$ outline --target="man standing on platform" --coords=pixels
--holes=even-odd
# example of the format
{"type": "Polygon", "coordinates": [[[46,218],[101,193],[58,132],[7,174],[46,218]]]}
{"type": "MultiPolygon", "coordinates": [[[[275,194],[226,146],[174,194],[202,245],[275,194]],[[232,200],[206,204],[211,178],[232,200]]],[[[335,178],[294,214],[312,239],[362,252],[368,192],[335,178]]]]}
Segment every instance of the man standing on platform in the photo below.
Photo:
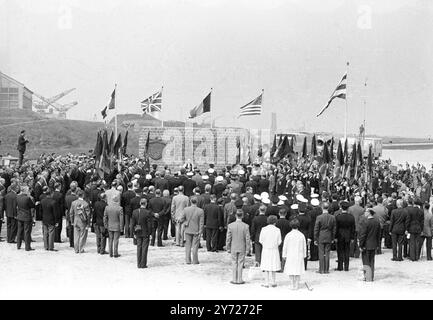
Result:
{"type": "Polygon", "coordinates": [[[233,284],[243,284],[242,273],[244,265],[245,260],[245,256],[251,249],[249,229],[248,225],[242,221],[243,215],[242,209],[236,211],[236,221],[228,225],[227,232],[227,237],[226,246],[228,253],[230,253],[232,258],[233,278],[231,282],[233,284]]]}
{"type": "Polygon", "coordinates": [[[30,142],[26,139],[25,134],[25,130],[22,130],[18,139],[18,142],[17,149],[19,152],[19,161],[18,166],[21,167],[23,162],[24,156],[26,149],[26,145],[30,142]]]}

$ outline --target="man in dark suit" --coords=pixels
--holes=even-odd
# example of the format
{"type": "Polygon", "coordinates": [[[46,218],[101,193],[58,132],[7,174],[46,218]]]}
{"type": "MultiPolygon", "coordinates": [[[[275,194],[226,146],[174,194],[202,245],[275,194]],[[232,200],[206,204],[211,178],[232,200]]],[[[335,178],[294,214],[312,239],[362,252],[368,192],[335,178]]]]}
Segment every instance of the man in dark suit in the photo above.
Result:
{"type": "Polygon", "coordinates": [[[121,205],[123,208],[124,216],[125,220],[124,229],[125,238],[132,238],[132,233],[130,229],[130,218],[132,214],[131,200],[136,196],[135,192],[133,190],[133,184],[130,182],[128,182],[127,187],[129,189],[122,193],[121,200],[121,205]]]}
{"type": "Polygon", "coordinates": [[[281,273],[283,269],[284,271],[284,262],[285,262],[282,258],[282,252],[284,241],[285,236],[291,231],[290,222],[286,217],[287,217],[287,209],[283,208],[279,210],[279,218],[276,223],[276,227],[280,229],[282,242],[279,246],[280,261],[282,262],[281,273]]]}
{"type": "Polygon", "coordinates": [[[56,209],[56,202],[53,198],[53,194],[48,190],[44,193],[47,195],[41,202],[42,221],[43,233],[43,238],[44,246],[45,250],[50,251],[58,251],[54,249],[54,235],[56,226],[58,226],[58,221],[60,217],[57,216],[56,209]]]}
{"type": "Polygon", "coordinates": [[[215,195],[210,195],[210,204],[205,205],[204,210],[204,226],[206,229],[206,243],[207,251],[217,252],[218,236],[219,231],[223,228],[224,223],[223,218],[223,213],[222,208],[218,206],[216,202],[217,200],[215,195]]]}
{"type": "Polygon", "coordinates": [[[149,243],[149,238],[152,232],[153,224],[153,217],[150,211],[146,209],[147,207],[147,199],[144,198],[140,200],[140,208],[133,211],[131,218],[131,229],[135,236],[137,243],[137,265],[139,269],[147,268],[147,259],[149,243]]]}
{"type": "Polygon", "coordinates": [[[375,259],[376,249],[380,246],[381,234],[381,229],[379,220],[374,217],[375,213],[371,208],[366,210],[366,222],[361,224],[360,228],[359,245],[360,249],[362,253],[362,259],[364,268],[368,267],[368,269],[364,270],[366,275],[366,281],[370,282],[374,280],[375,259]]]}
{"type": "Polygon", "coordinates": [[[7,243],[16,243],[17,229],[17,219],[16,221],[17,213],[17,192],[19,187],[15,185],[11,185],[10,190],[6,195],[4,199],[5,208],[7,221],[7,243]]]}
{"type": "Polygon", "coordinates": [[[78,186],[76,181],[72,181],[70,185],[70,189],[66,195],[65,197],[66,213],[66,219],[67,225],[66,229],[67,233],[67,237],[69,238],[70,246],[72,248],[74,248],[74,227],[72,223],[70,218],[70,214],[69,214],[71,209],[72,203],[78,199],[77,193],[78,189],[77,191],[78,186]]]}
{"type": "Polygon", "coordinates": [[[411,197],[408,201],[408,206],[406,209],[407,213],[407,217],[405,226],[410,238],[409,239],[409,255],[411,261],[415,261],[419,260],[419,253],[420,253],[418,249],[420,245],[421,239],[421,233],[424,227],[424,213],[422,209],[420,209],[419,204],[415,205],[414,201],[411,197]]]}
{"type": "Polygon", "coordinates": [[[162,239],[164,226],[164,218],[166,206],[165,202],[161,196],[161,190],[157,189],[155,192],[155,196],[149,200],[149,209],[154,217],[154,225],[152,231],[151,246],[155,246],[155,241],[157,236],[157,247],[163,247],[162,239]]]}
{"type": "Polygon", "coordinates": [[[30,142],[26,139],[25,134],[25,130],[22,130],[18,139],[18,142],[17,149],[19,153],[19,161],[18,166],[21,167],[23,162],[25,151],[26,153],[26,145],[30,142]]]}
{"type": "Polygon", "coordinates": [[[392,246],[393,258],[390,260],[397,261],[403,261],[402,253],[403,249],[402,247],[403,243],[403,239],[405,235],[406,225],[406,219],[407,215],[406,211],[403,207],[403,200],[399,198],[396,202],[397,208],[392,210],[391,214],[390,223],[390,233],[392,240],[392,246]]]}
{"type": "Polygon", "coordinates": [[[343,265],[344,267],[344,271],[349,271],[350,242],[355,239],[355,232],[356,228],[355,223],[355,219],[352,215],[348,213],[349,203],[345,201],[340,203],[341,209],[341,214],[336,216],[336,234],[337,248],[338,264],[337,271],[343,271],[343,265]]]}
{"type": "Polygon", "coordinates": [[[227,232],[227,236],[226,245],[228,253],[230,253],[232,257],[233,275],[232,284],[243,284],[242,273],[244,265],[246,253],[250,252],[250,241],[249,228],[247,224],[242,221],[243,213],[240,208],[236,213],[236,221],[228,225],[227,232]]]}
{"type": "MultiPolygon", "coordinates": [[[[317,217],[321,215],[322,214],[322,210],[320,206],[320,202],[317,198],[315,198],[311,200],[311,202],[312,207],[308,209],[307,209],[309,214],[311,218],[311,226],[312,224],[310,239],[314,239],[314,228],[317,217]]],[[[311,241],[309,251],[310,249],[310,261],[317,261],[319,260],[318,253],[318,246],[314,244],[314,241],[311,241]]]]}
{"type": "Polygon", "coordinates": [[[195,181],[193,179],[192,181],[193,174],[192,172],[188,172],[187,176],[188,178],[183,182],[184,192],[185,196],[191,197],[194,193],[194,190],[197,186],[195,181]]]}
{"type": "Polygon", "coordinates": [[[171,205],[172,197],[171,199],[169,190],[164,190],[162,199],[164,200],[164,205],[163,226],[163,240],[168,240],[168,236],[169,226],[171,226],[171,232],[170,232],[173,238],[175,235],[175,231],[174,224],[169,221],[172,221],[171,209],[171,205]]]}
{"type": "Polygon", "coordinates": [[[54,186],[55,190],[52,195],[52,197],[55,202],[55,208],[57,220],[57,226],[55,227],[54,240],[55,243],[62,243],[61,236],[62,229],[63,225],[63,218],[65,215],[65,200],[64,196],[61,191],[61,184],[57,182],[54,186]]]}
{"type": "Polygon", "coordinates": [[[317,217],[314,229],[314,240],[317,246],[318,244],[319,260],[319,269],[318,273],[329,273],[329,265],[330,253],[331,245],[335,238],[336,226],[335,217],[328,212],[329,206],[329,202],[323,202],[322,207],[323,213],[317,217]]]}
{"type": "Polygon", "coordinates": [[[31,234],[34,217],[32,213],[35,206],[32,200],[29,195],[29,191],[28,187],[22,187],[21,192],[16,198],[17,210],[17,214],[16,218],[18,223],[17,244],[17,249],[19,250],[21,249],[22,239],[25,243],[25,251],[31,251],[35,250],[31,248],[31,234]]]}
{"type": "Polygon", "coordinates": [[[97,253],[103,255],[107,254],[106,249],[106,244],[108,235],[108,231],[104,225],[104,215],[106,206],[107,206],[105,193],[101,193],[99,196],[99,200],[93,203],[93,219],[92,223],[94,224],[94,228],[96,235],[97,253]]]}
{"type": "Polygon", "coordinates": [[[253,243],[255,248],[254,250],[256,263],[260,264],[261,262],[262,245],[259,241],[260,237],[260,233],[263,227],[267,226],[267,218],[265,214],[266,210],[266,206],[262,205],[259,210],[259,215],[255,217],[252,221],[251,232],[251,239],[253,243]]]}

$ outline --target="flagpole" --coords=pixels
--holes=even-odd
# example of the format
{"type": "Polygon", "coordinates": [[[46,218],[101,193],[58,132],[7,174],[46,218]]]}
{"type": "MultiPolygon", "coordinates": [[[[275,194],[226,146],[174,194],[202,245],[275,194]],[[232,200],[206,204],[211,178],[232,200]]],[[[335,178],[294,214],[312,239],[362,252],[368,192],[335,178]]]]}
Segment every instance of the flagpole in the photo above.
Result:
{"type": "Polygon", "coordinates": [[[116,103],[118,95],[117,88],[117,84],[115,84],[115,98],[114,102],[115,116],[115,136],[117,137],[118,130],[118,126],[117,111],[117,103],[116,103]]]}
{"type": "MultiPolygon", "coordinates": [[[[159,113],[162,113],[162,101],[164,86],[162,86],[161,93],[161,112],[159,113]]],[[[164,122],[162,118],[161,121],[161,128],[164,128],[164,122]]]]}
{"type": "Polygon", "coordinates": [[[348,76],[349,66],[349,62],[347,62],[346,80],[346,97],[345,102],[346,100],[345,113],[345,129],[344,134],[346,140],[347,138],[347,132],[348,114],[348,93],[347,89],[348,85],[348,76]]]}
{"type": "MultiPolygon", "coordinates": [[[[210,117],[211,125],[211,129],[213,129],[213,109],[211,104],[210,109],[210,117]]],[[[212,96],[213,91],[213,88],[211,88],[211,92],[210,92],[212,96]]]]}

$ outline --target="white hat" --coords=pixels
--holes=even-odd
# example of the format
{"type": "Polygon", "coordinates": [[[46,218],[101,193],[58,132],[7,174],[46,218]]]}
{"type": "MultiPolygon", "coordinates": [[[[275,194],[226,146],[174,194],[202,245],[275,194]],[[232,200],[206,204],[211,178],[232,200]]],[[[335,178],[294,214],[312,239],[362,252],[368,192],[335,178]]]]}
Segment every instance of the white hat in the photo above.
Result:
{"type": "Polygon", "coordinates": [[[261,198],[264,199],[264,198],[269,199],[269,194],[267,192],[263,192],[262,194],[261,192],[261,198]]]}
{"type": "Polygon", "coordinates": [[[311,198],[317,198],[320,196],[317,194],[313,193],[312,195],[311,193],[311,198]]]}
{"type": "Polygon", "coordinates": [[[209,170],[208,168],[208,173],[212,174],[216,171],[212,168],[210,168],[209,170]]]}
{"type": "Polygon", "coordinates": [[[318,199],[317,198],[313,198],[311,201],[311,204],[314,206],[319,206],[320,203],[318,199]]]}
{"type": "Polygon", "coordinates": [[[147,180],[151,180],[152,178],[153,177],[149,174],[147,174],[146,177],[147,180]]]}
{"type": "Polygon", "coordinates": [[[288,200],[286,196],[282,195],[280,195],[279,198],[281,201],[287,201],[288,200]]]}
{"type": "Polygon", "coordinates": [[[192,177],[194,175],[193,172],[189,172],[188,171],[187,176],[192,177]]]}
{"type": "Polygon", "coordinates": [[[298,204],[293,204],[292,206],[291,204],[291,209],[294,210],[298,210],[298,206],[299,208],[298,204]]]}
{"type": "Polygon", "coordinates": [[[284,205],[284,201],[280,200],[277,204],[279,206],[280,206],[284,205]]]}
{"type": "Polygon", "coordinates": [[[254,200],[255,199],[259,201],[261,201],[261,196],[257,194],[255,194],[254,196],[254,200]]]}
{"type": "Polygon", "coordinates": [[[296,200],[300,202],[305,202],[306,198],[305,200],[304,196],[299,194],[299,195],[296,196],[296,200]]]}
{"type": "Polygon", "coordinates": [[[355,196],[354,200],[357,202],[361,201],[362,198],[359,196],[355,196]]]}
{"type": "Polygon", "coordinates": [[[308,200],[305,198],[304,198],[300,201],[303,203],[308,203],[308,200]]]}
{"type": "Polygon", "coordinates": [[[240,175],[244,175],[245,173],[245,171],[243,170],[239,170],[238,173],[240,175]]]}
{"type": "Polygon", "coordinates": [[[140,175],[139,174],[135,174],[134,177],[135,179],[139,179],[140,177],[140,175]]]}
{"type": "Polygon", "coordinates": [[[217,182],[220,182],[224,180],[225,179],[221,176],[217,176],[216,179],[217,182]]]}
{"type": "Polygon", "coordinates": [[[262,203],[266,204],[270,204],[270,202],[269,198],[263,198],[262,201],[262,203]]]}

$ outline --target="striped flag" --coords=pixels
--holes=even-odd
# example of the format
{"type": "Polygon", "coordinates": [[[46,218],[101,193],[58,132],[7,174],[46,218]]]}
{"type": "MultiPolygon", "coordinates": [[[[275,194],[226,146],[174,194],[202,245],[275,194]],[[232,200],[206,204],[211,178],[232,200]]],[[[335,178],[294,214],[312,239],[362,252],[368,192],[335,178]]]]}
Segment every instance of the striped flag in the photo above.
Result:
{"type": "Polygon", "coordinates": [[[323,114],[326,109],[328,108],[332,101],[336,98],[346,99],[346,94],[347,78],[347,74],[346,72],[335,90],[325,106],[326,107],[323,107],[319,114],[316,116],[318,117],[323,114]]]}
{"type": "Polygon", "coordinates": [[[141,102],[141,106],[144,114],[151,114],[154,112],[161,112],[162,110],[162,90],[163,92],[162,88],[160,91],[151,96],[145,100],[141,102]]]}
{"type": "Polygon", "coordinates": [[[115,109],[115,104],[116,90],[115,88],[111,95],[110,101],[108,105],[108,109],[111,110],[115,109]]]}
{"type": "Polygon", "coordinates": [[[106,106],[101,112],[101,114],[103,118],[104,121],[107,116],[107,112],[108,106],[106,106]]]}
{"type": "Polygon", "coordinates": [[[261,95],[249,103],[244,106],[240,108],[240,113],[238,117],[247,116],[261,115],[262,113],[262,104],[263,92],[261,95]]]}
{"type": "Polygon", "coordinates": [[[190,117],[188,118],[192,119],[197,117],[203,114],[211,111],[211,98],[212,90],[208,95],[200,104],[190,111],[190,117]]]}

